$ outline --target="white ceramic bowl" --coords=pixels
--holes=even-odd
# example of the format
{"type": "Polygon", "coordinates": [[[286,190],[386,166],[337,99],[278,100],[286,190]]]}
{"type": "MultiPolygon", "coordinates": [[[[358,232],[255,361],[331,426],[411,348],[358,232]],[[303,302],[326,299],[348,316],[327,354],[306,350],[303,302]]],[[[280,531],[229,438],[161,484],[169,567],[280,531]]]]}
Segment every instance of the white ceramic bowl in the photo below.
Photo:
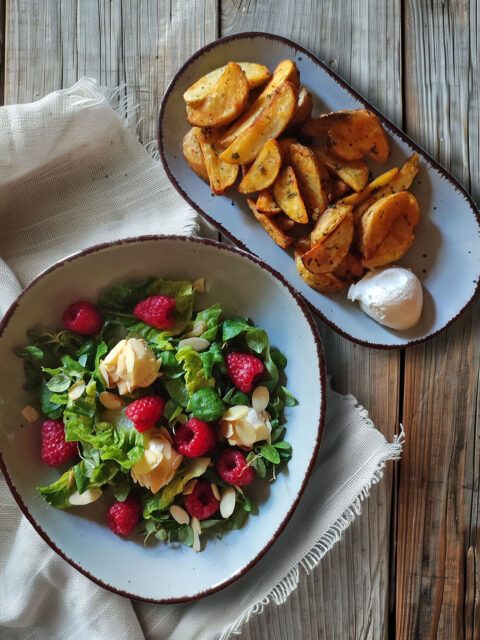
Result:
{"type": "Polygon", "coordinates": [[[401,348],[427,340],[449,326],[471,302],[480,285],[480,216],[474,203],[462,186],[441,166],[316,57],[298,44],[277,35],[262,33],[240,33],[220,39],[200,49],[183,65],[173,79],[164,96],[158,119],[158,142],[163,164],[173,184],[184,198],[234,242],[259,256],[283,275],[304,297],[315,312],[337,332],[358,343],[382,348],[401,348]],[[282,250],[269,238],[249,211],[245,196],[232,189],[223,197],[212,197],[209,187],[190,169],[182,155],[182,138],[190,126],[185,118],[185,106],[182,96],[187,87],[207,72],[230,61],[250,60],[264,64],[272,71],[280,61],[288,58],[294,60],[299,70],[302,84],[309,88],[315,99],[314,115],[333,110],[367,108],[377,113],[389,135],[392,152],[387,164],[370,163],[375,175],[391,167],[401,165],[414,151],[420,154],[420,171],[411,189],[421,205],[421,218],[412,247],[398,263],[412,269],[422,282],[424,290],[424,307],[420,322],[409,331],[396,331],[380,325],[364,314],[357,305],[347,300],[346,290],[329,295],[319,293],[307,286],[297,273],[291,250],[282,250]]]}
{"type": "Polygon", "coordinates": [[[213,241],[180,237],[167,236],[137,238],[92,248],[58,263],[38,277],[18,298],[0,325],[0,466],[19,505],[41,536],[63,557],[80,571],[102,586],[135,599],[158,602],[176,602],[197,598],[222,588],[243,574],[268,550],[287,523],[304,489],[317,454],[325,412],[325,376],[322,349],[311,317],[300,297],[278,274],[255,258],[241,251],[213,241]],[[173,280],[205,278],[208,290],[197,297],[197,306],[203,308],[220,301],[225,315],[245,315],[268,332],[272,345],[281,349],[288,358],[287,375],[289,388],[299,401],[298,407],[285,409],[288,421],[288,439],[294,450],[287,469],[269,488],[270,495],[260,506],[260,514],[249,518],[244,528],[207,543],[205,550],[197,554],[185,546],[159,543],[143,545],[141,537],[125,540],[112,534],[105,522],[106,503],[100,502],[65,512],[48,506],[35,488],[53,482],[61,473],[43,464],[40,457],[40,423],[28,424],[19,413],[31,398],[22,388],[24,377],[22,360],[14,354],[14,347],[26,344],[25,330],[37,326],[59,328],[62,311],[78,298],[96,301],[99,292],[112,283],[154,275],[173,280]]]}

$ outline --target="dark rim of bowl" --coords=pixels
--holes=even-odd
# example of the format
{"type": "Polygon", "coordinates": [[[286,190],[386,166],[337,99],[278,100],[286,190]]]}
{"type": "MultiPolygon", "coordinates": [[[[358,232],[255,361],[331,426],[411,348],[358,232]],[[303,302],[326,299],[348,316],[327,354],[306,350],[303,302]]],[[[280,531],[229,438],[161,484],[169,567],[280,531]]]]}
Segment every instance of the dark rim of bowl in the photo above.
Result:
{"type": "MultiPolygon", "coordinates": [[[[178,192],[195,210],[212,224],[233,243],[251,254],[248,248],[219,222],[211,217],[189,197],[179,184],[170,170],[163,146],[162,126],[165,107],[171,92],[180,77],[195,60],[216,47],[234,40],[259,38],[277,41],[292,47],[298,52],[308,57],[319,66],[339,85],[369,110],[376,114],[386,128],[397,135],[445,178],[451,183],[452,187],[462,195],[470,206],[480,229],[480,213],[471,196],[458,181],[441,165],[406,134],[380,112],[339,76],[312,53],[294,41],[279,35],[268,33],[251,31],[228,35],[213,41],[195,52],[179,69],[169,84],[162,100],[157,119],[157,134],[158,148],[164,169],[171,182],[178,192]]],[[[311,301],[304,299],[307,305],[314,314],[340,335],[355,343],[365,346],[374,348],[392,350],[402,349],[426,342],[438,335],[454,323],[466,310],[472,303],[480,288],[480,272],[476,280],[476,286],[471,297],[455,316],[450,319],[443,327],[421,338],[408,341],[402,344],[386,344],[371,342],[354,337],[327,318],[321,312],[311,301]]]]}
{"type": "Polygon", "coordinates": [[[0,340],[5,329],[15,313],[23,296],[40,280],[53,271],[74,260],[116,246],[127,244],[156,241],[179,241],[212,246],[217,249],[236,254],[264,269],[280,282],[289,292],[309,324],[315,345],[318,362],[318,373],[322,400],[317,433],[311,457],[301,486],[289,510],[270,540],[251,561],[232,577],[219,583],[192,596],[160,599],[156,598],[147,598],[118,589],[96,577],[69,558],[49,537],[32,516],[10,477],[0,451],[0,467],[12,494],[22,511],[38,533],[52,549],[77,570],[98,585],[120,595],[139,601],[162,604],[187,603],[214,593],[234,582],[247,573],[265,554],[279,537],[293,514],[304,491],[316,460],[324,427],[326,407],[326,374],[323,350],[318,331],[303,299],[279,273],[260,259],[249,253],[214,240],[176,235],[146,235],[96,245],[76,253],[56,263],[41,273],[30,283],[24,289],[10,307],[0,323],[0,340]]]}

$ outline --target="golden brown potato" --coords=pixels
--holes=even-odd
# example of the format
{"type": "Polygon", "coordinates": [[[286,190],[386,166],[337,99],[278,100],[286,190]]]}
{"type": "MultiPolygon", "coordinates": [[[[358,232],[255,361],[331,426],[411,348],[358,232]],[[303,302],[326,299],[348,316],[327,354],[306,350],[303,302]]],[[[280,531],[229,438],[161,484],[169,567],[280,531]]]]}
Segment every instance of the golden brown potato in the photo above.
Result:
{"type": "Polygon", "coordinates": [[[279,173],[282,162],[282,152],[278,143],[275,139],[270,139],[265,144],[238,187],[238,191],[242,193],[249,194],[265,189],[272,185],[279,173]]]}
{"type": "Polygon", "coordinates": [[[397,175],[399,171],[397,167],[395,167],[387,171],[380,175],[371,182],[367,184],[363,190],[359,192],[351,194],[343,198],[342,199],[342,203],[351,205],[352,207],[356,207],[366,201],[375,190],[385,186],[397,175]]]}
{"type": "Polygon", "coordinates": [[[286,215],[287,214],[283,213],[283,212],[276,216],[275,220],[275,224],[281,229],[286,232],[291,230],[297,223],[286,215]]]}
{"type": "MultiPolygon", "coordinates": [[[[226,64],[210,72],[203,76],[186,90],[183,96],[186,103],[192,107],[197,107],[212,93],[218,81],[226,69],[226,64]]],[[[265,83],[271,76],[270,72],[266,66],[257,63],[247,62],[240,62],[238,63],[246,77],[249,90],[255,89],[265,83]]]]}
{"type": "Polygon", "coordinates": [[[194,128],[194,133],[202,151],[209,180],[212,192],[217,195],[222,195],[236,180],[239,170],[238,165],[232,165],[222,162],[219,157],[223,150],[218,141],[220,131],[213,129],[206,129],[194,128]]]}
{"type": "Polygon", "coordinates": [[[374,113],[363,109],[358,110],[333,112],[310,120],[303,125],[301,133],[323,139],[327,136],[329,150],[340,159],[348,161],[359,160],[366,156],[382,163],[388,159],[389,153],[389,143],[380,121],[374,113]]]}
{"type": "Polygon", "coordinates": [[[303,224],[308,223],[308,214],[304,202],[300,193],[299,186],[292,166],[286,166],[280,173],[273,186],[273,192],[276,201],[284,213],[295,222],[303,224]]]}
{"type": "Polygon", "coordinates": [[[269,215],[276,215],[281,213],[281,209],[276,202],[273,196],[273,193],[271,188],[265,189],[260,192],[256,202],[256,209],[261,213],[269,215]]]}
{"type": "Polygon", "coordinates": [[[360,279],[363,275],[365,270],[362,264],[361,256],[358,255],[351,250],[350,250],[342,261],[333,272],[333,274],[348,285],[360,279]]]}
{"type": "Polygon", "coordinates": [[[286,127],[292,116],[295,108],[297,98],[296,89],[290,82],[284,81],[277,89],[267,104],[252,124],[247,128],[226,148],[221,157],[223,161],[233,164],[251,163],[257,156],[264,145],[269,139],[278,137],[286,127]]]}
{"type": "Polygon", "coordinates": [[[284,153],[285,162],[291,165],[293,168],[299,184],[301,194],[311,218],[315,221],[328,206],[329,202],[330,180],[328,172],[323,163],[317,161],[312,150],[291,138],[284,138],[278,141],[284,153]]]}
{"type": "MultiPolygon", "coordinates": [[[[413,154],[399,171],[395,173],[385,186],[373,192],[370,196],[354,209],[354,221],[356,225],[358,224],[364,214],[374,202],[388,195],[406,190],[410,187],[419,170],[418,166],[419,154],[413,154]]],[[[376,179],[378,181],[387,174],[383,174],[376,179]]],[[[344,199],[344,202],[350,198],[350,196],[344,199]]]]}
{"type": "Polygon", "coordinates": [[[297,104],[296,109],[291,121],[290,125],[298,125],[304,122],[310,118],[312,113],[313,107],[313,96],[306,87],[302,86],[299,91],[297,104]]]}
{"type": "Polygon", "coordinates": [[[350,161],[340,160],[328,152],[326,148],[315,145],[312,149],[317,159],[324,164],[340,178],[345,183],[355,191],[358,192],[362,191],[367,183],[369,175],[369,170],[366,164],[361,160],[350,161]]]}
{"type": "Polygon", "coordinates": [[[192,125],[200,127],[219,127],[230,123],[238,117],[244,110],[248,97],[248,83],[245,74],[237,63],[230,62],[227,66],[210,93],[200,105],[196,107],[187,106],[187,119],[192,125]]]}
{"type": "Polygon", "coordinates": [[[340,290],[348,286],[344,282],[332,273],[314,274],[307,270],[304,265],[302,259],[302,250],[295,247],[294,252],[295,261],[299,275],[308,285],[317,291],[323,293],[332,293],[340,290]]]}
{"type": "Polygon", "coordinates": [[[304,266],[311,272],[315,274],[332,272],[344,259],[350,248],[353,237],[353,216],[350,210],[343,218],[339,225],[334,228],[331,232],[325,235],[322,240],[316,241],[312,240],[311,249],[304,254],[302,258],[304,266]]]}
{"type": "Polygon", "coordinates": [[[264,229],[281,248],[286,248],[293,243],[294,239],[285,234],[275,223],[271,217],[257,211],[255,201],[247,197],[247,202],[252,212],[261,225],[264,229]]]}
{"type": "Polygon", "coordinates": [[[330,179],[330,201],[335,202],[337,201],[350,191],[350,187],[346,183],[339,179],[330,179]]]}
{"type": "Polygon", "coordinates": [[[384,197],[373,204],[362,217],[359,228],[358,244],[364,259],[364,266],[377,255],[379,250],[390,234],[396,228],[393,242],[387,242],[388,252],[382,251],[383,257],[395,254],[393,259],[397,259],[403,255],[413,240],[413,231],[419,220],[420,212],[418,203],[414,196],[408,191],[402,191],[384,197]],[[397,242],[399,251],[394,250],[397,242]]]}
{"type": "Polygon", "coordinates": [[[202,179],[208,183],[209,179],[202,151],[197,139],[193,128],[191,128],[183,138],[182,149],[184,156],[192,170],[202,179]]]}
{"type": "Polygon", "coordinates": [[[298,90],[300,77],[298,70],[294,62],[290,60],[286,60],[279,63],[274,71],[270,81],[253,103],[245,112],[228,130],[222,137],[221,142],[225,147],[229,145],[254,122],[258,116],[267,105],[276,91],[284,81],[290,82],[298,90]]]}
{"type": "Polygon", "coordinates": [[[330,206],[320,217],[310,235],[312,246],[316,243],[320,242],[335,230],[351,212],[352,208],[347,205],[337,203],[330,206]]]}

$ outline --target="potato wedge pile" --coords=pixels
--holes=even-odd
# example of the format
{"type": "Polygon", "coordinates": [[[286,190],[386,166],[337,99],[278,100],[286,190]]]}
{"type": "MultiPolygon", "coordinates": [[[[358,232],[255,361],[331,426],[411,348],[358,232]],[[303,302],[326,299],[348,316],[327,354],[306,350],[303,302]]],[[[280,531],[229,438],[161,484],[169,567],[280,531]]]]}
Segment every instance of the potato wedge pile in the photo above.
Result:
{"type": "Polygon", "coordinates": [[[418,155],[414,153],[401,168],[393,167],[372,180],[365,159],[385,164],[390,152],[388,138],[377,115],[365,109],[331,112],[312,118],[313,98],[307,87],[301,86],[299,72],[293,60],[283,60],[272,73],[263,65],[251,62],[231,62],[207,73],[184,92],[188,121],[192,126],[183,139],[182,152],[193,171],[210,185],[213,194],[222,195],[236,184],[236,189],[247,197],[247,203],[255,218],[276,243],[285,249],[293,245],[295,262],[300,276],[310,286],[323,294],[343,289],[363,276],[365,270],[398,261],[410,247],[420,215],[418,202],[408,190],[418,172],[418,155]]]}

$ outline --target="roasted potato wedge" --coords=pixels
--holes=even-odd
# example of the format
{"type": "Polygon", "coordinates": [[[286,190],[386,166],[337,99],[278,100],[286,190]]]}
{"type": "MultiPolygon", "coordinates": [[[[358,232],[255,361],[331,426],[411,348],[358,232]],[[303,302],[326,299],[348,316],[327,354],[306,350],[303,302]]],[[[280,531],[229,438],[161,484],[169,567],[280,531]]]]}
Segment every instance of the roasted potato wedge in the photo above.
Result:
{"type": "Polygon", "coordinates": [[[343,261],[349,250],[352,243],[353,235],[353,216],[350,210],[345,216],[340,224],[329,234],[322,240],[314,244],[312,240],[312,248],[304,254],[302,258],[304,266],[313,273],[327,273],[331,272],[343,261]]]}
{"type": "Polygon", "coordinates": [[[352,207],[356,207],[366,201],[375,190],[385,186],[395,178],[399,171],[397,167],[395,167],[385,172],[366,185],[366,186],[362,191],[348,195],[342,199],[342,203],[351,205],[352,207]]]}
{"type": "MultiPolygon", "coordinates": [[[[210,72],[203,76],[186,90],[183,96],[186,103],[192,107],[198,107],[214,90],[215,86],[225,70],[227,65],[225,65],[210,72]]],[[[249,62],[239,62],[238,64],[244,73],[247,80],[249,90],[255,89],[265,83],[272,76],[266,66],[260,64],[249,62]]]]}
{"type": "Polygon", "coordinates": [[[303,255],[301,250],[295,247],[294,252],[295,261],[299,275],[308,285],[317,291],[323,293],[332,293],[340,290],[348,286],[344,282],[332,273],[328,273],[316,274],[312,273],[306,269],[302,260],[303,255]]]}
{"type": "Polygon", "coordinates": [[[337,201],[350,191],[350,187],[346,183],[339,179],[330,179],[330,201],[335,202],[337,201]]]}
{"type": "Polygon", "coordinates": [[[279,143],[274,139],[270,139],[264,145],[248,171],[244,176],[238,188],[238,192],[249,194],[265,189],[272,185],[279,173],[282,162],[282,153],[279,143]]]}
{"type": "Polygon", "coordinates": [[[413,231],[420,218],[420,209],[416,199],[409,191],[402,191],[384,197],[373,204],[362,217],[359,228],[358,242],[360,250],[364,258],[364,267],[370,262],[384,244],[391,233],[395,234],[394,239],[386,243],[388,251],[382,251],[383,256],[396,254],[393,259],[397,259],[403,255],[410,245],[414,236],[413,231]],[[396,242],[399,250],[395,251],[396,242]],[[404,219],[404,224],[399,220],[404,219]],[[396,227],[398,233],[394,232],[396,227]]]}
{"type": "Polygon", "coordinates": [[[322,241],[336,229],[351,212],[352,208],[347,205],[337,203],[330,206],[320,217],[310,235],[312,246],[317,243],[322,241]]]}
{"type": "Polygon", "coordinates": [[[285,138],[279,141],[281,147],[284,153],[286,163],[290,164],[293,168],[300,187],[300,192],[311,217],[315,221],[328,206],[329,202],[330,178],[324,165],[316,160],[315,156],[312,150],[291,138],[285,138]]]}
{"type": "Polygon", "coordinates": [[[328,139],[327,144],[332,153],[340,159],[348,161],[359,160],[366,156],[382,163],[387,161],[390,152],[388,140],[379,119],[374,113],[364,109],[333,112],[310,120],[303,125],[302,134],[328,139]]]}
{"type": "MultiPolygon", "coordinates": [[[[364,214],[374,202],[388,195],[406,190],[410,187],[414,179],[418,172],[418,154],[413,154],[399,171],[395,173],[385,186],[375,191],[358,206],[354,210],[354,222],[357,225],[364,214]]],[[[382,174],[374,182],[381,181],[379,180],[387,174],[382,174]]],[[[349,197],[344,199],[345,203],[349,197]]]]}
{"type": "Polygon", "coordinates": [[[191,107],[187,104],[187,120],[193,125],[199,127],[219,127],[230,123],[242,113],[246,105],[248,97],[248,83],[245,75],[238,63],[230,62],[205,100],[198,107],[191,107]]]}
{"type": "Polygon", "coordinates": [[[368,182],[369,172],[368,166],[361,160],[349,161],[339,160],[324,147],[314,146],[312,149],[317,159],[333,172],[345,183],[355,191],[359,192],[363,190],[368,182]]]}
{"type": "Polygon", "coordinates": [[[294,170],[291,166],[286,166],[280,173],[273,186],[273,192],[276,201],[284,213],[295,222],[303,224],[307,224],[309,219],[307,211],[302,197],[294,170]]]}
{"type": "Polygon", "coordinates": [[[299,91],[297,104],[295,112],[289,125],[298,125],[304,122],[310,118],[313,110],[313,96],[306,87],[302,86],[299,91]]]}
{"type": "Polygon", "coordinates": [[[291,230],[297,223],[290,218],[284,213],[282,211],[275,219],[275,223],[281,230],[286,232],[291,230]]]}
{"type": "Polygon", "coordinates": [[[217,195],[222,195],[236,181],[239,169],[238,165],[233,165],[220,161],[220,155],[223,149],[218,142],[220,131],[213,129],[207,129],[193,128],[194,132],[202,152],[212,192],[217,195]]]}
{"type": "Polygon", "coordinates": [[[342,261],[332,273],[348,285],[360,279],[363,275],[365,270],[362,264],[362,257],[350,250],[342,261]]]}
{"type": "Polygon", "coordinates": [[[270,189],[265,189],[260,192],[256,202],[256,209],[261,213],[269,215],[276,215],[281,213],[281,209],[276,202],[273,196],[272,189],[268,188],[270,189]]]}
{"type": "Polygon", "coordinates": [[[286,248],[293,243],[294,239],[290,237],[281,230],[270,217],[257,211],[255,200],[248,198],[247,201],[252,213],[264,229],[281,248],[286,248]]]}
{"type": "Polygon", "coordinates": [[[238,136],[231,145],[226,148],[221,157],[223,161],[233,164],[249,163],[255,159],[264,145],[269,139],[278,137],[288,125],[294,111],[297,97],[295,87],[289,81],[284,81],[275,92],[268,103],[253,123],[238,136]]]}
{"type": "Polygon", "coordinates": [[[250,107],[247,108],[245,112],[228,130],[222,137],[221,142],[226,148],[229,145],[252,124],[269,102],[275,92],[285,80],[289,82],[298,90],[300,78],[298,70],[294,62],[290,60],[283,60],[276,68],[270,81],[250,107]]]}
{"type": "Polygon", "coordinates": [[[191,128],[183,138],[182,149],[184,156],[191,169],[202,179],[208,183],[209,182],[209,178],[201,148],[196,136],[193,128],[191,128]]]}

